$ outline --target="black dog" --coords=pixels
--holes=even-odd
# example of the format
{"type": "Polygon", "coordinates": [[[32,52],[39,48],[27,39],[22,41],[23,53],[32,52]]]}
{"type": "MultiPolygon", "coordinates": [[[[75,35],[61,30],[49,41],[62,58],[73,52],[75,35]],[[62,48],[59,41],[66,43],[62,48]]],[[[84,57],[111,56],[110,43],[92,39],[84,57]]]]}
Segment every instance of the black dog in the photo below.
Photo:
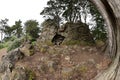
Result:
{"type": "Polygon", "coordinates": [[[54,37],[53,37],[51,42],[55,45],[60,45],[63,41],[65,38],[65,37],[60,34],[56,33],[54,37]]]}

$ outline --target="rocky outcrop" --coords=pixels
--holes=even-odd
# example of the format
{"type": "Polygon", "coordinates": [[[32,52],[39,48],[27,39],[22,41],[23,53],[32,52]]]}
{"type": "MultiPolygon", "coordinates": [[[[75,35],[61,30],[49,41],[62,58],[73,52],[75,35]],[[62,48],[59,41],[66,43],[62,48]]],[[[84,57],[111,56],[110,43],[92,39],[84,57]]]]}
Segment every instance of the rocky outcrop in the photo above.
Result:
{"type": "Polygon", "coordinates": [[[52,39],[55,35],[56,30],[57,31],[57,33],[58,33],[65,37],[64,43],[65,41],[65,43],[70,42],[78,44],[78,43],[83,42],[90,43],[94,43],[94,40],[91,33],[90,32],[89,26],[87,24],[80,22],[75,23],[69,22],[68,22],[64,24],[58,29],[58,32],[55,28],[54,26],[48,26],[50,27],[46,26],[48,27],[43,27],[43,29],[41,33],[40,39],[39,40],[43,42],[41,43],[49,43],[50,44],[51,43],[52,45],[51,39],[52,41],[52,39]],[[75,42],[78,41],[77,43],[75,42]]]}
{"type": "Polygon", "coordinates": [[[3,55],[1,59],[0,68],[0,73],[4,73],[4,72],[8,71],[12,72],[12,70],[15,64],[15,62],[23,58],[24,56],[20,51],[18,48],[17,49],[10,51],[7,55],[3,55]]]}
{"type": "Polygon", "coordinates": [[[34,54],[33,49],[33,48],[32,44],[26,43],[27,44],[23,44],[25,45],[19,48],[22,53],[26,56],[30,56],[34,54]]]}
{"type": "MultiPolygon", "coordinates": [[[[11,51],[5,55],[2,56],[0,66],[0,74],[1,80],[11,80],[10,78],[12,77],[10,77],[13,70],[15,68],[15,64],[16,62],[24,57],[24,55],[18,48],[16,49],[11,51]]],[[[15,79],[11,79],[13,80],[15,80],[15,79]]]]}
{"type": "Polygon", "coordinates": [[[56,30],[55,26],[47,26],[42,28],[41,36],[40,37],[41,41],[45,41],[44,42],[49,40],[53,40],[52,39],[55,34],[56,30]]]}
{"type": "Polygon", "coordinates": [[[89,42],[90,43],[94,43],[94,41],[91,33],[90,32],[89,26],[87,24],[80,22],[75,23],[69,22],[68,22],[62,26],[62,30],[61,28],[60,31],[62,34],[62,35],[66,37],[66,41],[76,40],[81,41],[89,42]]]}
{"type": "Polygon", "coordinates": [[[35,78],[33,72],[32,72],[24,67],[22,66],[16,66],[16,62],[20,60],[24,57],[24,55],[20,50],[19,48],[16,49],[9,52],[5,55],[2,56],[0,64],[0,80],[33,80],[35,78]]]}

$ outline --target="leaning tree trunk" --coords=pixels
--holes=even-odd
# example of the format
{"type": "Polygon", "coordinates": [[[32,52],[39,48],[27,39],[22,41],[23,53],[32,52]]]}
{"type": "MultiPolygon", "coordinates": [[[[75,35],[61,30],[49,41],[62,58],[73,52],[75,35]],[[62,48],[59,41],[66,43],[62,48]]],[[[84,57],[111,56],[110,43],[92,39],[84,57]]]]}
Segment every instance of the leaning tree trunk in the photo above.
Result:
{"type": "Polygon", "coordinates": [[[101,73],[100,73],[93,79],[96,80],[120,80],[120,0],[91,0],[96,6],[100,12],[103,16],[105,20],[108,27],[107,27],[109,39],[109,52],[112,57],[113,57],[113,61],[109,68],[101,73]]]}

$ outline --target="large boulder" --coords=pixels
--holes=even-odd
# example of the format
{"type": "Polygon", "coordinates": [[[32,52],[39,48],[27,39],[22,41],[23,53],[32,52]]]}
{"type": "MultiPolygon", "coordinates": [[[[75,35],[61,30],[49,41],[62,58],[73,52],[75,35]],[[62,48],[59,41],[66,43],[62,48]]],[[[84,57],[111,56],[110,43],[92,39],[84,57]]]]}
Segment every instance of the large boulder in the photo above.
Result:
{"type": "Polygon", "coordinates": [[[80,22],[75,23],[71,22],[68,22],[64,24],[57,30],[56,30],[55,26],[51,26],[43,27],[40,38],[39,40],[43,42],[40,43],[45,43],[51,45],[52,42],[51,41],[54,36],[55,36],[55,32],[56,32],[61,35],[65,37],[65,40],[62,42],[69,42],[74,44],[74,43],[78,44],[80,42],[94,43],[94,40],[92,34],[90,32],[89,26],[87,24],[80,22]],[[76,42],[77,41],[79,42],[76,42]]]}
{"type": "Polygon", "coordinates": [[[56,30],[55,26],[47,26],[42,28],[41,37],[40,36],[41,40],[42,41],[49,41],[50,39],[50,42],[55,34],[56,30]]]}
{"type": "Polygon", "coordinates": [[[32,50],[34,50],[30,48],[32,48],[32,45],[28,43],[25,44],[25,45],[19,48],[22,53],[26,56],[30,56],[34,54],[32,50]]]}
{"type": "Polygon", "coordinates": [[[14,66],[15,62],[23,58],[24,56],[25,55],[21,52],[20,51],[18,48],[16,49],[11,51],[5,55],[2,56],[0,66],[0,73],[7,72],[5,71],[10,71],[11,72],[14,66]]]}
{"type": "Polygon", "coordinates": [[[66,41],[69,41],[74,40],[72,41],[76,40],[83,41],[87,42],[94,43],[94,40],[90,32],[89,26],[87,24],[80,22],[75,23],[69,22],[67,22],[67,23],[63,25],[59,31],[63,34],[62,35],[66,37],[66,41]]]}

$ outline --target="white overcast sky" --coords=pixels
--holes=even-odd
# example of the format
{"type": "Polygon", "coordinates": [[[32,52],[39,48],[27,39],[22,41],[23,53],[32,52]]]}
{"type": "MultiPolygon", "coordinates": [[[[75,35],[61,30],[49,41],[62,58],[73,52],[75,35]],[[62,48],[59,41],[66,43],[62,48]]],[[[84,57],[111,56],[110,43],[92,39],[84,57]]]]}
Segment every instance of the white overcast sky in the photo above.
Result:
{"type": "Polygon", "coordinates": [[[38,21],[40,24],[43,20],[42,16],[40,16],[40,13],[46,5],[46,4],[48,0],[0,0],[0,20],[6,18],[10,19],[9,20],[8,24],[10,25],[14,25],[14,22],[19,20],[20,19],[21,19],[23,23],[27,20],[34,19],[38,21]]]}

